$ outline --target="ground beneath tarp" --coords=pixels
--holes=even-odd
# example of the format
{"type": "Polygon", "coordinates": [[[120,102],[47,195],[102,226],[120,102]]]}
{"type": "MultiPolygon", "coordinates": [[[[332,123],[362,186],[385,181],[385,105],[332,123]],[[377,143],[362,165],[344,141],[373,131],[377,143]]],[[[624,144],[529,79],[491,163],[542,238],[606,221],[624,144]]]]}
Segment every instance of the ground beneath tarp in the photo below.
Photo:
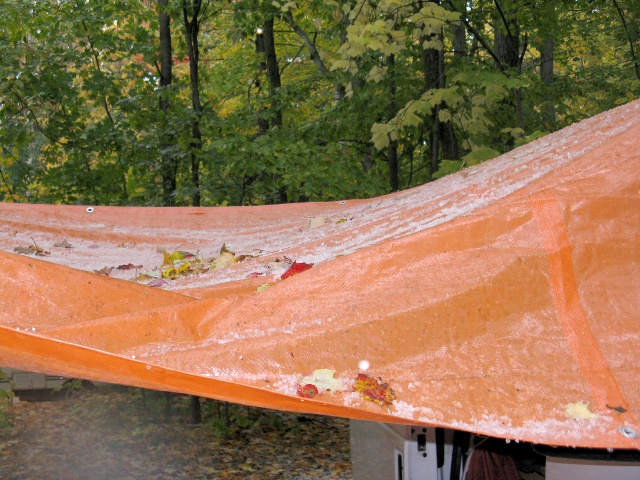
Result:
{"type": "Polygon", "coordinates": [[[190,424],[189,396],[171,395],[167,413],[167,394],[128,388],[110,386],[71,392],[68,398],[46,401],[21,401],[7,407],[6,414],[11,425],[0,430],[0,478],[8,480],[47,479],[65,480],[158,479],[315,479],[352,479],[351,473],[348,420],[338,418],[285,413],[231,406],[211,401],[202,401],[204,422],[199,425],[190,424]]]}

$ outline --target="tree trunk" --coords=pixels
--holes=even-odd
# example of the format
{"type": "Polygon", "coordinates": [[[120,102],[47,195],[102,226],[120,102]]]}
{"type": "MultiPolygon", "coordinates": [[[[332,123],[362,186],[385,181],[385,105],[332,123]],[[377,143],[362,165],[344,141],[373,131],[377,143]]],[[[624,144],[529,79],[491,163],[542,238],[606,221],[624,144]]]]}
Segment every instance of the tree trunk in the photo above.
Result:
{"type": "MultiPolygon", "coordinates": [[[[458,145],[453,125],[450,121],[440,122],[439,111],[447,107],[444,102],[431,109],[431,123],[429,136],[428,167],[430,174],[434,174],[438,170],[441,159],[455,160],[459,158],[458,145]]],[[[446,78],[444,62],[444,54],[442,50],[435,48],[422,49],[422,66],[425,80],[424,91],[446,87],[446,78]]],[[[438,39],[442,40],[443,35],[441,30],[439,34],[433,33],[421,37],[421,43],[438,39]]],[[[419,9],[423,6],[421,1],[415,8],[419,9]]],[[[462,26],[463,34],[464,38],[464,26],[462,26]]]]}
{"type": "MultiPolygon", "coordinates": [[[[393,54],[387,57],[387,65],[389,78],[388,93],[388,102],[387,107],[388,121],[394,118],[397,112],[397,105],[396,92],[397,88],[395,74],[395,58],[393,54]]],[[[399,190],[398,154],[398,144],[396,140],[392,139],[389,143],[387,150],[387,159],[388,163],[390,188],[392,192],[399,190]]]]}
{"type": "Polygon", "coordinates": [[[170,104],[168,96],[168,90],[172,83],[172,50],[170,24],[171,19],[167,11],[168,4],[168,0],[158,0],[159,22],[160,50],[160,65],[159,69],[160,79],[160,99],[159,103],[160,109],[164,114],[166,123],[165,127],[160,139],[161,171],[162,181],[163,205],[171,206],[175,204],[174,193],[177,186],[176,175],[177,177],[178,160],[172,150],[174,139],[169,129],[168,112],[169,114],[170,104]]]}
{"type": "Polygon", "coordinates": [[[494,50],[496,57],[496,65],[501,71],[505,71],[509,68],[520,69],[520,30],[516,17],[510,12],[505,12],[496,0],[496,14],[494,18],[494,50]]]}
{"type": "Polygon", "coordinates": [[[191,423],[196,424],[200,424],[202,421],[201,405],[200,401],[200,397],[191,394],[190,399],[190,411],[191,423]]]}
{"type": "Polygon", "coordinates": [[[634,44],[638,38],[638,32],[637,28],[629,28],[627,24],[626,17],[617,0],[613,0],[613,3],[619,16],[628,41],[630,51],[631,61],[634,66],[635,73],[638,80],[640,80],[640,64],[635,51],[634,44]]]}
{"type": "MultiPolygon", "coordinates": [[[[507,75],[509,69],[515,69],[520,73],[522,62],[521,48],[520,41],[520,28],[516,17],[513,11],[505,11],[497,0],[494,3],[496,7],[494,18],[494,50],[495,56],[494,60],[497,68],[507,75]]],[[[522,111],[522,89],[513,89],[513,100],[504,102],[514,114],[515,123],[518,127],[523,128],[524,122],[522,111]]],[[[513,138],[510,138],[504,145],[509,149],[513,147],[513,138]]],[[[508,126],[513,127],[513,122],[508,126]]]]}
{"type": "Polygon", "coordinates": [[[193,186],[192,203],[193,206],[200,206],[201,202],[199,173],[200,155],[202,144],[202,135],[200,129],[200,123],[202,115],[202,108],[200,99],[199,84],[199,43],[200,15],[202,4],[202,0],[193,0],[189,8],[187,4],[187,0],[183,0],[182,5],[183,15],[186,34],[186,39],[189,62],[191,97],[193,114],[190,149],[192,181],[193,186]],[[191,13],[191,19],[188,18],[191,13]]]}
{"type": "MultiPolygon", "coordinates": [[[[256,35],[256,51],[260,58],[260,68],[259,75],[261,75],[262,71],[266,71],[266,61],[264,56],[265,52],[265,48],[264,33],[263,29],[259,29],[256,35]]],[[[259,136],[263,135],[269,131],[269,123],[262,108],[258,113],[258,120],[259,136]]],[[[255,86],[258,94],[259,95],[262,89],[261,79],[257,77],[255,86]]]]}
{"type": "MultiPolygon", "coordinates": [[[[452,44],[455,57],[456,56],[467,56],[468,52],[467,43],[466,33],[466,29],[463,21],[459,19],[459,21],[451,23],[451,27],[453,35],[453,39],[452,44]]],[[[458,8],[454,7],[451,2],[448,2],[448,7],[445,3],[445,8],[452,9],[459,11],[466,11],[466,5],[462,8],[458,8]]]]}
{"type": "Polygon", "coordinates": [[[271,125],[278,127],[282,127],[282,113],[278,97],[279,90],[281,86],[281,82],[280,71],[278,66],[275,48],[274,33],[274,19],[271,17],[265,21],[263,27],[264,42],[265,58],[267,75],[269,83],[270,90],[271,106],[273,111],[271,125]]]}
{"type": "Polygon", "coordinates": [[[547,92],[545,95],[545,107],[543,111],[543,115],[546,123],[549,125],[555,123],[555,113],[553,96],[551,94],[548,90],[554,80],[554,36],[550,36],[545,39],[540,47],[540,76],[547,92]]]}

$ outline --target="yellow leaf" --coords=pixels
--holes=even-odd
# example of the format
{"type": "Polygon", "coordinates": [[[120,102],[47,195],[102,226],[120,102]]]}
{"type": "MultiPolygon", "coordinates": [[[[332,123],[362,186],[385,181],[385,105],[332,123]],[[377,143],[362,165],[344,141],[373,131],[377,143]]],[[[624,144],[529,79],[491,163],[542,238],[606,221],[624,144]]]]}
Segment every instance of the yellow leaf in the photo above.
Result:
{"type": "Polygon", "coordinates": [[[575,403],[571,403],[566,405],[565,412],[565,416],[569,418],[576,419],[592,419],[597,417],[597,415],[589,409],[589,404],[586,402],[577,402],[575,403]]]}
{"type": "Polygon", "coordinates": [[[266,283],[260,285],[256,288],[256,292],[261,292],[266,291],[269,287],[270,289],[270,284],[266,283]]]}

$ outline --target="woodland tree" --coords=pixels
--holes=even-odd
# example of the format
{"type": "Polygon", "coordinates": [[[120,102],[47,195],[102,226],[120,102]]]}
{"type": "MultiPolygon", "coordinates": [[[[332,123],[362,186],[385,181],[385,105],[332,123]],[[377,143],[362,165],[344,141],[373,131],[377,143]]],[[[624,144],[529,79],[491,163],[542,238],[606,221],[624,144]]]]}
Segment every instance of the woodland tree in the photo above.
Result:
{"type": "Polygon", "coordinates": [[[417,185],[486,160],[557,129],[640,96],[640,3],[632,0],[563,0],[555,2],[504,0],[351,0],[347,2],[328,0],[213,2],[198,0],[91,0],[6,0],[0,12],[0,190],[3,201],[159,205],[227,205],[367,197],[417,185]]]}

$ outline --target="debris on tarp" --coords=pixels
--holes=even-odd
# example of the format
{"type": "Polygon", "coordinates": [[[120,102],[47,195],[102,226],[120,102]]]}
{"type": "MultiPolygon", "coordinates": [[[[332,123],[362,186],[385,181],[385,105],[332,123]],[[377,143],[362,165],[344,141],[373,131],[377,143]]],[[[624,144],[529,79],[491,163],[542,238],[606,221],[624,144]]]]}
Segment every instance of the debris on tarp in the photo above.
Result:
{"type": "Polygon", "coordinates": [[[597,414],[591,411],[587,402],[580,401],[582,402],[578,402],[567,404],[565,410],[565,414],[567,418],[578,419],[592,419],[597,417],[597,414]]]}
{"type": "Polygon", "coordinates": [[[336,392],[345,390],[344,383],[340,380],[335,378],[335,370],[327,369],[317,369],[311,374],[301,378],[298,383],[298,394],[309,399],[318,394],[321,394],[328,390],[336,392]]]}
{"type": "Polygon", "coordinates": [[[392,404],[396,397],[394,391],[388,384],[364,374],[360,373],[357,378],[354,385],[354,391],[367,400],[383,405],[388,405],[392,404]]]}
{"type": "Polygon", "coordinates": [[[313,267],[313,264],[294,261],[293,263],[286,272],[282,274],[281,279],[283,280],[297,274],[305,271],[313,267]]]}

